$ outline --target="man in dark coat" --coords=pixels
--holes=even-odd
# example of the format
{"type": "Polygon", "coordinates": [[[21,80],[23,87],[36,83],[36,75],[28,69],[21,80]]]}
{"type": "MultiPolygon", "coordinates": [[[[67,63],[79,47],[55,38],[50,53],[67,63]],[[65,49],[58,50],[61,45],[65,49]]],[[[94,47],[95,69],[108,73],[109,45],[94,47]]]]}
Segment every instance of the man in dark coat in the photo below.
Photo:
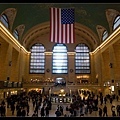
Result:
{"type": "Polygon", "coordinates": [[[102,110],[99,106],[99,117],[102,117],[102,110]]]}
{"type": "Polygon", "coordinates": [[[44,105],[41,109],[41,117],[44,117],[45,116],[44,109],[44,105]]]}
{"type": "Polygon", "coordinates": [[[25,117],[26,116],[26,112],[25,108],[23,108],[21,114],[22,117],[25,117]]]}
{"type": "Polygon", "coordinates": [[[107,111],[107,106],[105,105],[103,109],[103,118],[105,115],[108,116],[107,111]]]}
{"type": "Polygon", "coordinates": [[[21,115],[21,107],[19,107],[17,111],[17,115],[15,116],[20,117],[21,115]]]}
{"type": "Polygon", "coordinates": [[[57,117],[61,116],[61,113],[59,109],[58,108],[55,112],[56,116],[57,117]]]}
{"type": "Polygon", "coordinates": [[[46,117],[49,117],[49,107],[47,106],[46,105],[45,112],[46,117]]]}

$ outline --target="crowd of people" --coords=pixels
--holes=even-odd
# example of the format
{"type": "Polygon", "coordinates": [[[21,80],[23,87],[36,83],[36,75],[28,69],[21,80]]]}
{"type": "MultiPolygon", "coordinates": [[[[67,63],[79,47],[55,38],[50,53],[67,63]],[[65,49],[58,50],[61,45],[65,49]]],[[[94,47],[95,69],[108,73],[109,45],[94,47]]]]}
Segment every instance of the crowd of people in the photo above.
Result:
{"type": "Polygon", "coordinates": [[[6,108],[9,108],[10,108],[10,109],[12,113],[12,115],[19,117],[22,117],[29,116],[30,108],[31,107],[33,107],[33,115],[31,116],[35,117],[33,116],[38,116],[39,113],[38,112],[39,109],[41,109],[41,117],[45,116],[49,116],[49,110],[51,110],[52,103],[51,102],[48,96],[44,95],[44,98],[42,94],[34,90],[27,93],[25,92],[20,93],[22,94],[16,95],[10,95],[5,99],[7,100],[3,100],[0,105],[0,115],[3,117],[7,116],[6,115],[6,108]],[[32,106],[29,105],[31,99],[32,103],[32,106]],[[16,115],[14,114],[15,112],[16,110],[16,115]],[[7,107],[6,106],[7,104],[7,107]]]}
{"type": "MultiPolygon", "coordinates": [[[[117,106],[113,105],[113,101],[116,100],[118,101],[119,100],[119,96],[114,94],[113,95],[109,95],[109,94],[105,96],[102,95],[102,93],[99,93],[99,95],[96,95],[92,92],[86,91],[88,92],[84,91],[81,91],[80,95],[82,92],[82,96],[78,95],[73,95],[73,103],[70,104],[69,109],[67,105],[66,111],[70,111],[65,113],[68,113],[64,115],[67,116],[75,116],[73,117],[80,116],[85,116],[85,115],[87,116],[88,114],[92,114],[93,110],[94,111],[98,112],[99,117],[109,116],[108,115],[108,108],[106,104],[107,103],[109,103],[111,106],[111,113],[113,117],[118,116],[120,116],[120,107],[118,104],[117,106]],[[87,95],[87,99],[86,97],[87,95]]],[[[57,111],[59,110],[60,111],[58,108],[57,111]]]]}
{"type": "MultiPolygon", "coordinates": [[[[108,108],[106,104],[109,103],[111,106],[111,114],[113,117],[116,116],[120,116],[120,106],[118,105],[116,106],[112,104],[114,100],[118,101],[119,100],[119,96],[114,94],[115,95],[109,95],[103,96],[100,92],[97,96],[95,93],[82,90],[84,91],[80,91],[84,96],[84,97],[79,94],[74,94],[72,97],[72,103],[66,106],[66,108],[58,103],[56,110],[55,109],[54,114],[58,117],[62,116],[66,117],[70,117],[85,116],[92,114],[93,111],[96,111],[100,117],[108,116],[108,108]],[[86,97],[87,95],[87,99],[86,97]]],[[[6,113],[6,109],[10,109],[12,115],[18,117],[38,117],[39,115],[42,117],[49,117],[50,111],[51,109],[52,111],[52,106],[51,97],[48,97],[50,96],[44,94],[44,95],[39,92],[33,90],[29,92],[22,92],[21,94],[17,95],[8,95],[6,99],[1,101],[0,106],[0,116],[3,117],[7,117],[6,113]],[[32,107],[33,109],[33,113],[32,115],[28,114],[30,113],[30,108],[32,107]],[[32,106],[30,105],[30,101],[32,102],[32,106]]]]}

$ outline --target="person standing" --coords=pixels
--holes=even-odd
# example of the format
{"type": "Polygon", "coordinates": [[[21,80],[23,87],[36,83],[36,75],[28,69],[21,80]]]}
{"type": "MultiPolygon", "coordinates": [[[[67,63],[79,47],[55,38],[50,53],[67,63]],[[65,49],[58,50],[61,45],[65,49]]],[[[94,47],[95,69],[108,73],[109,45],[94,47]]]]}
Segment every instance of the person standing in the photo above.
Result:
{"type": "Polygon", "coordinates": [[[15,108],[15,104],[13,104],[11,108],[12,114],[13,116],[14,114],[15,108]]]}
{"type": "Polygon", "coordinates": [[[44,109],[44,105],[41,109],[41,117],[44,117],[45,116],[44,109]]]}
{"type": "Polygon", "coordinates": [[[63,108],[64,107],[60,106],[60,111],[63,116],[63,108]]]}
{"type": "Polygon", "coordinates": [[[118,94],[116,97],[117,102],[119,99],[118,94]]]}
{"type": "Polygon", "coordinates": [[[116,116],[115,110],[115,106],[112,105],[111,108],[113,118],[114,117],[116,116]]]}
{"type": "Polygon", "coordinates": [[[25,108],[22,108],[21,115],[23,117],[27,116],[26,115],[26,111],[25,108]]]}
{"type": "Polygon", "coordinates": [[[40,105],[36,104],[35,109],[36,110],[34,110],[37,115],[38,115],[39,106],[40,105]]]}
{"type": "Polygon", "coordinates": [[[34,114],[33,112],[32,117],[38,117],[37,113],[34,111],[34,114]]]}
{"type": "Polygon", "coordinates": [[[119,114],[120,106],[118,104],[116,107],[117,112],[117,116],[119,116],[119,114]]]}
{"type": "Polygon", "coordinates": [[[67,105],[66,108],[66,116],[69,117],[69,109],[67,105]]]}
{"type": "Polygon", "coordinates": [[[49,108],[50,107],[46,106],[45,111],[45,116],[48,117],[49,117],[49,108]]]}
{"type": "Polygon", "coordinates": [[[2,104],[1,107],[1,116],[4,117],[6,116],[6,106],[2,104]]]}
{"type": "Polygon", "coordinates": [[[101,106],[103,103],[103,96],[101,96],[100,98],[101,106]]]}
{"type": "Polygon", "coordinates": [[[29,116],[29,112],[30,108],[29,104],[27,102],[27,116],[29,116]]]}
{"type": "Polygon", "coordinates": [[[105,115],[108,116],[107,111],[107,106],[105,105],[103,109],[103,118],[105,115]]]}
{"type": "Polygon", "coordinates": [[[15,116],[20,117],[22,116],[21,113],[21,107],[19,107],[17,111],[17,115],[15,116]]]}
{"type": "Polygon", "coordinates": [[[102,117],[102,110],[99,106],[99,117],[102,117]]]}
{"type": "Polygon", "coordinates": [[[104,100],[105,105],[107,101],[107,97],[105,95],[104,100]]]}
{"type": "Polygon", "coordinates": [[[112,105],[113,100],[112,95],[110,98],[110,102],[112,105]]]}
{"type": "Polygon", "coordinates": [[[2,108],[2,105],[0,103],[0,117],[2,114],[2,110],[1,112],[2,108]]]}
{"type": "Polygon", "coordinates": [[[58,108],[55,112],[56,116],[57,117],[61,116],[61,113],[59,109],[58,108]]]}

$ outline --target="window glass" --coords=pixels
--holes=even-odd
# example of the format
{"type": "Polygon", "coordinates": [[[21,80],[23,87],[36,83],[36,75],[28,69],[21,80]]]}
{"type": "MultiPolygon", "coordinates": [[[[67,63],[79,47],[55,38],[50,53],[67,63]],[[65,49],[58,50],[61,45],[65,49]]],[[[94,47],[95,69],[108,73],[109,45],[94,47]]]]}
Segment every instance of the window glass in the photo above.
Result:
{"type": "Polygon", "coordinates": [[[9,25],[7,17],[4,13],[1,17],[1,22],[8,28],[9,25]]]}
{"type": "Polygon", "coordinates": [[[104,41],[108,36],[108,32],[105,30],[103,33],[102,40],[104,41]]]}
{"type": "Polygon", "coordinates": [[[14,30],[13,34],[16,39],[18,40],[19,34],[18,36],[18,31],[16,30],[14,30]]]}
{"type": "Polygon", "coordinates": [[[113,26],[113,30],[115,30],[119,25],[120,27],[120,16],[119,17],[118,15],[114,21],[113,26]]]}
{"type": "Polygon", "coordinates": [[[53,49],[53,54],[52,59],[53,57],[52,62],[52,73],[67,73],[68,71],[68,62],[67,49],[65,45],[63,44],[56,44],[53,49]]]}
{"type": "Polygon", "coordinates": [[[43,45],[42,44],[38,44],[38,43],[34,45],[31,47],[30,65],[30,73],[45,73],[45,52],[44,54],[45,50],[45,49],[43,45]]]}
{"type": "Polygon", "coordinates": [[[75,72],[78,73],[90,73],[90,62],[89,49],[87,45],[83,44],[78,44],[75,49],[76,54],[75,55],[75,72]]]}

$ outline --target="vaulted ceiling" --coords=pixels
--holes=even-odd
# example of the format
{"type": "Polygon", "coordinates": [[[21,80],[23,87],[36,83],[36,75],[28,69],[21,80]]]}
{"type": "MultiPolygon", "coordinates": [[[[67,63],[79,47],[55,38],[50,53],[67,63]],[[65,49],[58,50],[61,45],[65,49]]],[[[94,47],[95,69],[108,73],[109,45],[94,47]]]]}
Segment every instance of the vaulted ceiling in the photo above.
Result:
{"type": "Polygon", "coordinates": [[[71,8],[71,7],[75,8],[75,22],[85,26],[95,33],[97,37],[98,35],[96,28],[97,25],[103,26],[108,32],[110,31],[109,26],[106,15],[106,10],[109,9],[114,9],[118,11],[120,11],[120,5],[118,2],[117,4],[115,3],[95,3],[91,4],[93,3],[58,3],[60,4],[54,3],[1,3],[0,6],[0,12],[2,15],[3,11],[4,11],[9,8],[15,8],[17,12],[16,13],[16,14],[12,28],[12,31],[18,26],[22,24],[24,24],[25,28],[22,37],[31,29],[38,25],[38,26],[43,23],[51,21],[50,20],[50,12],[49,8],[51,7],[64,8],[71,8]]]}

